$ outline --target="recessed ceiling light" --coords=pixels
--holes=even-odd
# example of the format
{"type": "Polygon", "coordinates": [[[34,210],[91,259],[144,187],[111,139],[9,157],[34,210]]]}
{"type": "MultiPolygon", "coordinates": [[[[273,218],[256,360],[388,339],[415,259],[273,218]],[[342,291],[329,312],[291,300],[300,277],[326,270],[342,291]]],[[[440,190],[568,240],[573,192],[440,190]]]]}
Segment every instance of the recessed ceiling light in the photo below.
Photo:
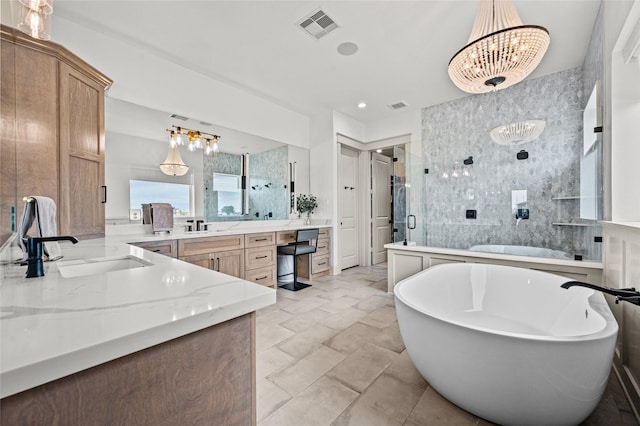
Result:
{"type": "Polygon", "coordinates": [[[367,104],[364,102],[359,102],[357,106],[362,109],[362,108],[366,108],[367,104]]]}
{"type": "Polygon", "coordinates": [[[349,56],[354,54],[358,51],[358,47],[355,43],[351,42],[345,42],[340,44],[337,48],[338,53],[345,56],[349,56]]]}
{"type": "Polygon", "coordinates": [[[382,153],[382,149],[377,149],[376,152],[378,153],[382,153]]]}

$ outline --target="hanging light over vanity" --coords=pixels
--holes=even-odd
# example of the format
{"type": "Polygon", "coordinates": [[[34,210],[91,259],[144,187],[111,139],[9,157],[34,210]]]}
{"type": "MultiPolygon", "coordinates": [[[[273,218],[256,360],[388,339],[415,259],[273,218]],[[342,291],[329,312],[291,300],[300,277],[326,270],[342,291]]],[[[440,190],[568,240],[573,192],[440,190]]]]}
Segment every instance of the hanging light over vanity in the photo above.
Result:
{"type": "Polygon", "coordinates": [[[171,129],[165,129],[170,135],[170,147],[182,146],[186,145],[189,151],[193,151],[203,148],[205,155],[213,155],[219,151],[219,142],[221,136],[193,129],[172,125],[171,129]]]}

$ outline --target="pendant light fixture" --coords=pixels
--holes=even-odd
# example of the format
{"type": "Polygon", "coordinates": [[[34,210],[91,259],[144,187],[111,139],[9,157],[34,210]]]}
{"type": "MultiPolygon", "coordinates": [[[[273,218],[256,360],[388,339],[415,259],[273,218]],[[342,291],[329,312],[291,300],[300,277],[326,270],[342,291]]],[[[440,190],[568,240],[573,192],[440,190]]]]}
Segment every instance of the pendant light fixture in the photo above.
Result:
{"type": "Polygon", "coordinates": [[[170,146],[169,149],[168,154],[164,162],[160,164],[160,168],[163,173],[167,175],[174,176],[183,176],[188,172],[189,168],[183,161],[177,146],[170,146]]]}
{"type": "Polygon", "coordinates": [[[548,30],[544,27],[533,25],[523,25],[511,0],[481,0],[480,8],[467,45],[455,54],[449,63],[448,72],[451,79],[458,88],[468,93],[483,93],[506,88],[523,80],[537,67],[548,48],[550,41],[548,30]]]}

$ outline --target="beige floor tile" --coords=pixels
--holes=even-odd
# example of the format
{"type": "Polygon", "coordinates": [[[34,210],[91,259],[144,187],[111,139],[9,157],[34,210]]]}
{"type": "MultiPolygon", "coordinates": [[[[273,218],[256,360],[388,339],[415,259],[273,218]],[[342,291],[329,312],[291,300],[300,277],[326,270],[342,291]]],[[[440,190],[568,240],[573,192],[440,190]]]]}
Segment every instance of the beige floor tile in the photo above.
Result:
{"type": "Polygon", "coordinates": [[[298,315],[287,321],[280,323],[280,325],[288,329],[297,333],[298,332],[304,331],[318,324],[313,320],[305,318],[299,315],[298,315]]]}
{"type": "Polygon", "coordinates": [[[291,395],[286,392],[268,380],[262,377],[258,377],[256,381],[257,407],[256,406],[257,414],[257,421],[259,422],[266,417],[275,411],[291,399],[291,395]]]}
{"type": "Polygon", "coordinates": [[[358,392],[363,392],[384,370],[399,355],[393,351],[368,343],[367,343],[351,354],[343,361],[326,374],[328,376],[334,378],[358,392]]]}
{"type": "Polygon", "coordinates": [[[309,301],[305,300],[294,301],[288,304],[281,309],[292,314],[297,314],[301,313],[306,312],[319,307],[328,301],[319,298],[315,298],[309,301]]]}
{"type": "Polygon", "coordinates": [[[405,346],[400,332],[399,327],[397,322],[393,322],[388,326],[384,328],[371,339],[371,342],[378,345],[394,351],[399,353],[405,350],[405,346]]]}
{"type": "Polygon", "coordinates": [[[276,309],[278,310],[273,310],[261,316],[260,317],[260,326],[268,324],[278,324],[289,319],[293,318],[293,315],[284,311],[280,309],[276,309]]]}
{"type": "Polygon", "coordinates": [[[383,306],[371,312],[367,317],[363,318],[360,322],[376,327],[380,328],[384,328],[388,326],[397,320],[396,312],[394,307],[388,306],[383,306]]]}
{"type": "Polygon", "coordinates": [[[407,420],[418,425],[431,426],[469,426],[474,425],[478,422],[478,418],[456,406],[441,396],[430,386],[423,394],[407,420]]]}
{"type": "Polygon", "coordinates": [[[320,306],[324,310],[335,313],[340,312],[360,302],[360,299],[348,296],[344,296],[327,303],[320,306]]]}
{"type": "Polygon", "coordinates": [[[354,403],[338,417],[334,425],[339,426],[394,426],[403,424],[424,392],[422,387],[408,384],[388,375],[382,374],[372,385],[368,387],[354,403]]]}
{"type": "Polygon", "coordinates": [[[295,397],[260,423],[259,426],[329,426],[333,421],[359,394],[343,385],[327,377],[323,377],[299,395],[295,397]]]}
{"type": "Polygon", "coordinates": [[[345,359],[346,355],[325,346],[319,346],[317,349],[295,363],[269,376],[268,379],[287,392],[292,395],[297,395],[345,359]]]}
{"type": "Polygon", "coordinates": [[[260,352],[295,335],[295,333],[278,325],[264,324],[257,320],[256,331],[256,351],[260,352]]]}
{"type": "Polygon", "coordinates": [[[394,307],[394,302],[392,296],[386,294],[377,295],[371,296],[363,300],[354,306],[356,308],[364,311],[371,312],[377,309],[385,306],[389,306],[394,307]]]}
{"type": "Polygon", "coordinates": [[[357,322],[338,334],[324,342],[324,344],[337,350],[344,353],[351,353],[357,350],[365,343],[372,340],[378,332],[379,334],[381,329],[357,322]]]}
{"type": "Polygon", "coordinates": [[[330,312],[326,311],[321,308],[317,308],[295,316],[297,318],[302,318],[314,321],[320,323],[322,323],[325,319],[334,314],[330,312]]]}
{"type": "Polygon", "coordinates": [[[348,308],[338,313],[334,313],[319,321],[319,323],[336,330],[343,330],[347,328],[355,323],[359,320],[367,315],[367,312],[352,308],[348,308]]]}
{"type": "Polygon", "coordinates": [[[406,383],[413,384],[425,388],[429,385],[417,369],[409,356],[408,352],[405,349],[399,356],[395,358],[385,371],[385,373],[398,379],[406,383]]]}
{"type": "Polygon", "coordinates": [[[318,324],[318,325],[301,332],[297,333],[288,339],[282,342],[277,345],[278,348],[297,359],[300,359],[313,351],[321,344],[335,335],[336,331],[327,327],[318,324]]]}
{"type": "Polygon", "coordinates": [[[294,363],[295,362],[295,358],[281,351],[276,347],[271,347],[256,354],[256,377],[265,377],[281,369],[294,363]]]}

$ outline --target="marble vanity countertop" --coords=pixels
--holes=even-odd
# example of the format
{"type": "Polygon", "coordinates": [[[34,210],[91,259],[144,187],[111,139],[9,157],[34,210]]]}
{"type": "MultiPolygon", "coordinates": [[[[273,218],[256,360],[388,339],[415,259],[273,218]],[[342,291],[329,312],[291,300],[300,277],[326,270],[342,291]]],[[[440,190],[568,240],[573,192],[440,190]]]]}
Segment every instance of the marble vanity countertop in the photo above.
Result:
{"type": "MultiPolygon", "coordinates": [[[[2,344],[0,350],[0,397],[5,397],[39,385],[237,317],[277,302],[275,290],[141,249],[121,242],[121,238],[106,238],[82,241],[75,245],[67,242],[60,243],[64,258],[54,262],[45,262],[45,277],[25,279],[26,267],[4,261],[0,268],[0,321],[2,344]],[[130,256],[142,259],[152,265],[64,279],[58,267],[90,259],[119,258],[130,256]]],[[[4,258],[19,258],[21,254],[16,246],[4,249],[4,258]]]]}
{"type": "Polygon", "coordinates": [[[252,222],[242,223],[238,225],[230,225],[227,223],[208,223],[210,229],[206,231],[184,231],[180,225],[174,226],[174,231],[166,233],[160,233],[154,234],[151,230],[151,225],[118,225],[107,227],[107,234],[110,239],[125,242],[146,242],[166,240],[174,240],[218,236],[245,234],[268,232],[293,231],[300,229],[323,228],[331,228],[330,224],[318,224],[304,225],[296,221],[274,221],[272,222],[252,222]]]}

